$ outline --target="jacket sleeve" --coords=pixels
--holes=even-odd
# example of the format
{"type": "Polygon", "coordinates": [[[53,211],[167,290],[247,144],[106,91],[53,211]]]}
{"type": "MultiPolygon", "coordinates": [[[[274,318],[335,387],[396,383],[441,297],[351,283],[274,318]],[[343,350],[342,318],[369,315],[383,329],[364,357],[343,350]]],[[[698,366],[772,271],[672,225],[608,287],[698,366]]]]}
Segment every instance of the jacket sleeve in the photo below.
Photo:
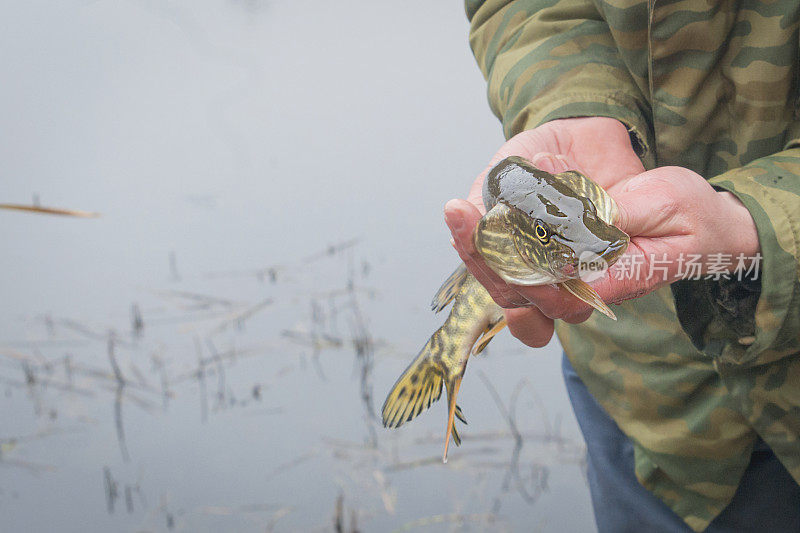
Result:
{"type": "Polygon", "coordinates": [[[506,138],[554,119],[584,116],[604,116],[617,119],[628,126],[633,145],[640,157],[644,157],[651,143],[651,128],[647,119],[648,103],[621,58],[608,25],[591,1],[513,0],[466,0],[466,9],[470,24],[470,44],[477,61],[488,83],[488,95],[491,108],[501,121],[506,138]]]}
{"type": "MultiPolygon", "coordinates": [[[[608,25],[591,0],[466,0],[466,10],[470,23],[470,45],[488,84],[488,97],[493,112],[501,119],[506,138],[554,119],[582,116],[608,116],[627,125],[634,146],[648,169],[653,166],[650,150],[653,141],[648,102],[623,60],[608,25]]],[[[761,246],[760,272],[752,279],[707,281],[672,284],[678,318],[696,346],[722,364],[763,364],[800,351],[800,128],[796,120],[784,150],[728,171],[709,180],[717,189],[731,191],[746,205],[756,224],[761,246]]],[[[638,31],[642,28],[626,28],[626,31],[638,31]]]]}
{"type": "Polygon", "coordinates": [[[736,195],[748,209],[756,224],[761,248],[761,259],[757,272],[751,271],[750,280],[706,283],[703,291],[682,294],[675,293],[679,319],[697,347],[723,365],[755,365],[769,363],[800,351],[800,138],[794,138],[781,152],[755,160],[744,166],[730,170],[709,180],[718,190],[726,190],[736,195]],[[702,313],[703,302],[696,301],[699,294],[704,292],[712,311],[704,324],[692,320],[702,313]]]}

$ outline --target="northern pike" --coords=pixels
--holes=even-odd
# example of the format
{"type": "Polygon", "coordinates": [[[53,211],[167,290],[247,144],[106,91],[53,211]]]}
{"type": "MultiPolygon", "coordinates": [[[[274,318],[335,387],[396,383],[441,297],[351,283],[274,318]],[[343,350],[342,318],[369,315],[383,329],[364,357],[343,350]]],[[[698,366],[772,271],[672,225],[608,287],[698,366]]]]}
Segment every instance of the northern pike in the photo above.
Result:
{"type": "MultiPolygon", "coordinates": [[[[518,285],[553,285],[564,289],[609,317],[616,319],[612,311],[588,283],[581,279],[582,273],[603,271],[623,254],[629,242],[629,236],[613,225],[618,214],[615,202],[601,187],[574,170],[553,174],[540,170],[522,157],[508,157],[490,170],[484,183],[483,198],[486,212],[477,225],[474,235],[475,247],[489,267],[506,282],[518,285]]],[[[450,439],[461,445],[454,418],[467,422],[456,400],[469,357],[482,351],[493,337],[506,326],[503,311],[462,263],[447,279],[434,296],[431,306],[438,313],[452,301],[453,305],[445,322],[430,338],[390,391],[382,408],[382,420],[385,427],[398,427],[414,418],[440,398],[443,387],[447,390],[448,410],[443,459],[446,463],[450,439]]]]}

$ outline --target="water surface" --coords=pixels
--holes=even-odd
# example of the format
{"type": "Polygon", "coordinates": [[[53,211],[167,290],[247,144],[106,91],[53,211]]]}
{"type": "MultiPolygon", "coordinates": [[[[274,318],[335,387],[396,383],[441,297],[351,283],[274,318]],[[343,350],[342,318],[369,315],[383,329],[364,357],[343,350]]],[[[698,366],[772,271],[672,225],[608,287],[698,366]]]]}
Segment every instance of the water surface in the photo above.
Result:
{"type": "Polygon", "coordinates": [[[558,343],[536,351],[521,348],[506,332],[470,367],[459,400],[470,422],[446,467],[439,462],[445,418],[443,401],[401,430],[383,430],[377,416],[387,390],[441,320],[427,309],[432,293],[457,262],[440,215],[445,200],[462,194],[502,140],[498,123],[487,108],[484,83],[467,46],[467,25],[459,3],[219,0],[7,2],[0,9],[0,201],[62,206],[102,212],[102,218],[83,220],[0,212],[0,293],[5,303],[0,311],[0,520],[7,531],[328,531],[340,523],[344,531],[439,530],[587,531],[593,528],[582,463],[584,450],[560,379],[558,343]]]}

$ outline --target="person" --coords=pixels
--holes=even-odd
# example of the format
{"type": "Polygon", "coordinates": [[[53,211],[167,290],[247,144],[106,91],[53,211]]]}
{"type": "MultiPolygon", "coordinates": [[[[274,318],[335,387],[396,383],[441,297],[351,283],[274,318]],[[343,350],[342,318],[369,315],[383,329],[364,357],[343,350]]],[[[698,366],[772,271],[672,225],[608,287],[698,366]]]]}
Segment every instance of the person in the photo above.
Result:
{"type": "Polygon", "coordinates": [[[505,312],[510,332],[528,346],[543,347],[556,330],[565,353],[564,374],[576,417],[586,440],[590,490],[599,531],[800,531],[800,164],[800,2],[606,1],[466,0],[471,47],[486,78],[490,103],[508,138],[488,166],[510,155],[522,155],[547,172],[577,169],[607,189],[619,206],[618,226],[632,237],[627,253],[594,287],[606,301],[615,303],[616,323],[554,287],[523,287],[506,284],[484,264],[472,245],[472,232],[483,211],[480,191],[486,170],[475,181],[466,200],[451,200],[445,207],[445,218],[460,256],[505,312]]]}

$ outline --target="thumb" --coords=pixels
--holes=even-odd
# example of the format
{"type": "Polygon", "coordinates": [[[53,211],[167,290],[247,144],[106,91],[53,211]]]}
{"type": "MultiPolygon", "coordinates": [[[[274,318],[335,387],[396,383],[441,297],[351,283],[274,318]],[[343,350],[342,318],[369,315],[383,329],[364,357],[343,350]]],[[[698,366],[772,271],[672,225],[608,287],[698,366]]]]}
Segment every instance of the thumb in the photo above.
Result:
{"type": "Polygon", "coordinates": [[[668,192],[663,186],[662,180],[645,172],[627,181],[624,186],[610,193],[617,203],[618,213],[615,225],[630,236],[645,235],[650,235],[663,225],[665,217],[669,218],[671,201],[668,192]]]}
{"type": "Polygon", "coordinates": [[[534,166],[541,170],[554,174],[560,173],[569,170],[578,170],[577,166],[573,164],[564,156],[548,152],[539,152],[532,157],[530,161],[534,166]]]}
{"type": "Polygon", "coordinates": [[[472,235],[477,224],[481,217],[480,213],[474,205],[467,201],[457,199],[448,201],[444,209],[445,221],[449,228],[454,239],[461,250],[469,254],[475,253],[472,235]]]}
{"type": "Polygon", "coordinates": [[[642,234],[642,229],[645,224],[644,213],[635,195],[625,194],[616,194],[615,198],[617,206],[617,217],[614,225],[631,237],[642,234]]]}

